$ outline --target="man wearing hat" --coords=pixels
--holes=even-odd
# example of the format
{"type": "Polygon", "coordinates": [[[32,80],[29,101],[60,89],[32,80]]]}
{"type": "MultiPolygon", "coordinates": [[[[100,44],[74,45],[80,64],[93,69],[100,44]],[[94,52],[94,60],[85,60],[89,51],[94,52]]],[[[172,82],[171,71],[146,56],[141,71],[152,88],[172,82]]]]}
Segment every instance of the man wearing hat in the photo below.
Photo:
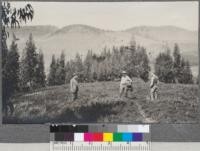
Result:
{"type": "Polygon", "coordinates": [[[72,94],[72,97],[73,101],[77,99],[78,97],[78,93],[79,89],[78,84],[78,76],[75,72],[73,75],[73,77],[70,81],[70,90],[72,94]]]}
{"type": "Polygon", "coordinates": [[[130,77],[128,76],[126,71],[122,71],[122,75],[120,85],[120,96],[121,98],[124,92],[126,97],[127,97],[128,93],[128,91],[132,91],[132,81],[130,77]]]}
{"type": "Polygon", "coordinates": [[[150,97],[152,101],[156,99],[157,99],[157,94],[158,96],[157,92],[158,94],[158,81],[159,83],[158,77],[153,73],[149,73],[151,74],[150,89],[150,97]]]}

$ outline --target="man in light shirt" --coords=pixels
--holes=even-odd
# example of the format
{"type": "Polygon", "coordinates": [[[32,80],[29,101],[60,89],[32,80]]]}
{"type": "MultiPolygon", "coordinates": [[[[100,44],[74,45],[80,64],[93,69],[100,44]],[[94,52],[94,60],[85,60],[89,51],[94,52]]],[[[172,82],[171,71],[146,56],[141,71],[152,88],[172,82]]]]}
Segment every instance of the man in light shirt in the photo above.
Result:
{"type": "Polygon", "coordinates": [[[158,84],[159,80],[157,76],[153,73],[151,73],[150,89],[150,97],[152,101],[158,98],[158,84]]]}
{"type": "Polygon", "coordinates": [[[122,97],[122,96],[125,92],[125,97],[127,97],[128,93],[128,91],[132,91],[132,81],[130,77],[128,76],[126,71],[123,71],[122,74],[120,85],[120,97],[122,97]]]}
{"type": "Polygon", "coordinates": [[[73,77],[70,81],[70,90],[72,94],[72,99],[73,101],[77,99],[78,97],[79,86],[78,81],[78,75],[77,74],[73,74],[73,77]]]}

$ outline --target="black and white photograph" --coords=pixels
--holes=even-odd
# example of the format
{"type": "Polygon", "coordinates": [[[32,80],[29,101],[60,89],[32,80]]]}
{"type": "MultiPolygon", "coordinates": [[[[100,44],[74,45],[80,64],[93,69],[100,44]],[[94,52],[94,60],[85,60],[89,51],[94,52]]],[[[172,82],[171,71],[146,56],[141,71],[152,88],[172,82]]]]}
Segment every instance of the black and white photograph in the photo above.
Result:
{"type": "Polygon", "coordinates": [[[2,85],[3,123],[10,124],[21,124],[62,123],[199,123],[199,63],[198,40],[198,2],[193,1],[189,2],[183,1],[171,2],[57,2],[2,2],[2,9],[2,85]]]}

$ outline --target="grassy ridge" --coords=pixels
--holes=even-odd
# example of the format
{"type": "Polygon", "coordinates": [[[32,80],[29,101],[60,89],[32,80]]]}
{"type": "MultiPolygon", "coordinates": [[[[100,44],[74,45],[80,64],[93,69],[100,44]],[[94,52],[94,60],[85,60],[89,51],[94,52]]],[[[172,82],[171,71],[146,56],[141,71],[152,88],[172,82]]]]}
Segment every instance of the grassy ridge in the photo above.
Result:
{"type": "Polygon", "coordinates": [[[112,122],[116,123],[123,122],[139,123],[143,122],[148,123],[196,123],[198,119],[197,113],[198,105],[198,86],[196,85],[167,84],[161,83],[159,85],[159,99],[153,102],[149,100],[149,83],[145,83],[139,79],[135,78],[133,84],[134,88],[133,92],[129,94],[128,98],[119,98],[119,82],[106,82],[84,83],[80,83],[80,88],[79,99],[75,101],[71,101],[71,98],[69,89],[69,85],[66,85],[50,87],[31,93],[26,94],[16,97],[12,100],[14,102],[15,110],[13,115],[4,119],[5,122],[10,123],[35,123],[58,122],[112,122]]]}

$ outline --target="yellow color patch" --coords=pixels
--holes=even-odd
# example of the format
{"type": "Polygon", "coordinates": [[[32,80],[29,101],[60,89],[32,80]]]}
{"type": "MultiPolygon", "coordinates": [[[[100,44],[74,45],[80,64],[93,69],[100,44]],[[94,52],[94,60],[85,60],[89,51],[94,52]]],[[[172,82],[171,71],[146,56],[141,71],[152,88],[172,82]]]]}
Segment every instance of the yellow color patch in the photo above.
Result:
{"type": "Polygon", "coordinates": [[[113,133],[103,133],[103,141],[106,142],[112,142],[113,140],[113,133]]]}

